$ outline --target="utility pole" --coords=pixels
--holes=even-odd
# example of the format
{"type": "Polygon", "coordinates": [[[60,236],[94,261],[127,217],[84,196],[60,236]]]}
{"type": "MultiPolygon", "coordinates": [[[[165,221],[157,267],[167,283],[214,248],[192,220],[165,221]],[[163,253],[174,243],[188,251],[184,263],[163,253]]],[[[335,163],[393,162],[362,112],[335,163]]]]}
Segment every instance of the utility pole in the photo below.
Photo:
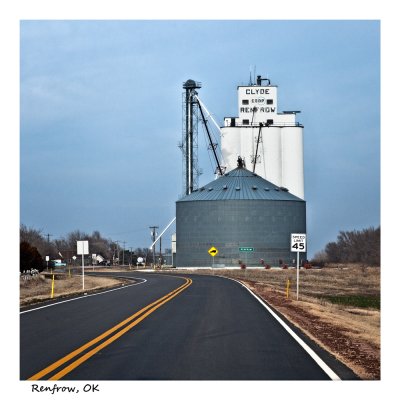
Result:
{"type": "Polygon", "coordinates": [[[53,235],[48,233],[47,235],[46,233],[47,239],[48,244],[49,242],[49,240],[50,236],[54,236],[53,235]]]}
{"type": "Polygon", "coordinates": [[[127,242],[123,241],[122,244],[123,242],[123,261],[122,265],[124,266],[125,265],[124,262],[125,248],[125,243],[127,242]]]}
{"type": "MultiPolygon", "coordinates": [[[[152,234],[152,240],[154,243],[156,236],[156,229],[160,228],[157,226],[152,226],[148,227],[152,230],[151,236],[152,234]]],[[[153,264],[155,265],[156,260],[155,257],[155,247],[154,245],[152,249],[153,255],[153,264]]]]}
{"type": "Polygon", "coordinates": [[[162,242],[162,237],[160,237],[160,268],[162,264],[162,247],[161,240],[162,242]]]}
{"type": "Polygon", "coordinates": [[[132,251],[133,247],[129,247],[130,251],[130,267],[132,264],[133,259],[132,256],[132,251]]]}
{"type": "Polygon", "coordinates": [[[118,262],[118,266],[120,264],[119,255],[119,247],[118,243],[120,243],[120,241],[115,241],[116,245],[117,255],[118,262]]]}

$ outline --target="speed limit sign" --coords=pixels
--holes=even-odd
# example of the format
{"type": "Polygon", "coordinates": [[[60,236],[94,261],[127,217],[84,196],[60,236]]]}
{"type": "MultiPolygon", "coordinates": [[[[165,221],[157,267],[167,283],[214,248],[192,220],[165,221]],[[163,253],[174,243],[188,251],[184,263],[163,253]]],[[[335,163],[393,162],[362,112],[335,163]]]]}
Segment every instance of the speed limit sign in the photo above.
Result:
{"type": "Polygon", "coordinates": [[[306,234],[298,233],[292,233],[291,236],[291,251],[293,252],[297,252],[297,271],[296,276],[297,274],[296,293],[296,297],[298,301],[299,295],[299,253],[302,252],[306,252],[306,234]]]}
{"type": "Polygon", "coordinates": [[[306,252],[306,234],[295,233],[293,234],[292,232],[291,237],[291,251],[294,252],[306,252]]]}

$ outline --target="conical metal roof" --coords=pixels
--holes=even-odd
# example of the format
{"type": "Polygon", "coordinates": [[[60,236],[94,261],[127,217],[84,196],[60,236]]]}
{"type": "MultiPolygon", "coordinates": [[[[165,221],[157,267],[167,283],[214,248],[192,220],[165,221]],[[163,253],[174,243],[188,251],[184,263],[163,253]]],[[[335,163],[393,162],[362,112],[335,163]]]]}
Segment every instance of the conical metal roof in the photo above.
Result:
{"type": "Polygon", "coordinates": [[[208,201],[225,200],[268,200],[305,201],[290,193],[287,189],[279,187],[243,167],[238,167],[188,195],[182,198],[177,202],[190,201],[200,201],[204,200],[208,201]]]}

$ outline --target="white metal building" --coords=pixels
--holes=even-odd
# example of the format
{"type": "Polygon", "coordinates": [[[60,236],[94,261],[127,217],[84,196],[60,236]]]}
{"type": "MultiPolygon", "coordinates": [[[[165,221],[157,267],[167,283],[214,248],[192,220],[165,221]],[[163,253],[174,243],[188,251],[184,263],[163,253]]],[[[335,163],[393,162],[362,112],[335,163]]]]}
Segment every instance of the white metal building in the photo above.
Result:
{"type": "Polygon", "coordinates": [[[301,111],[284,111],[278,114],[277,85],[271,85],[269,79],[264,79],[258,76],[256,84],[247,86],[238,86],[238,117],[225,117],[224,125],[221,129],[221,148],[223,161],[227,172],[236,168],[238,156],[242,157],[246,164],[246,168],[253,171],[260,176],[278,186],[286,188],[297,197],[304,199],[303,134],[303,126],[296,121],[296,114],[301,111]]]}

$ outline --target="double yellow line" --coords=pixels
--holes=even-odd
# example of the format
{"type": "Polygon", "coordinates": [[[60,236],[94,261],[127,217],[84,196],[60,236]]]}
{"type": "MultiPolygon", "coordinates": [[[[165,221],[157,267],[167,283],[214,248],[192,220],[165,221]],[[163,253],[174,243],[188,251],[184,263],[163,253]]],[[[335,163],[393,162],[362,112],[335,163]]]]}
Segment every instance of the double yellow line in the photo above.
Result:
{"type": "Polygon", "coordinates": [[[95,354],[119,338],[135,326],[160,307],[178,295],[192,284],[192,280],[188,278],[183,278],[186,282],[182,285],[154,302],[148,305],[102,334],[45,368],[29,378],[27,380],[38,380],[50,374],[70,361],[75,359],[49,378],[47,380],[56,380],[60,379],[83,363],[95,354]],[[97,344],[97,346],[86,352],[85,351],[97,344]]]}

